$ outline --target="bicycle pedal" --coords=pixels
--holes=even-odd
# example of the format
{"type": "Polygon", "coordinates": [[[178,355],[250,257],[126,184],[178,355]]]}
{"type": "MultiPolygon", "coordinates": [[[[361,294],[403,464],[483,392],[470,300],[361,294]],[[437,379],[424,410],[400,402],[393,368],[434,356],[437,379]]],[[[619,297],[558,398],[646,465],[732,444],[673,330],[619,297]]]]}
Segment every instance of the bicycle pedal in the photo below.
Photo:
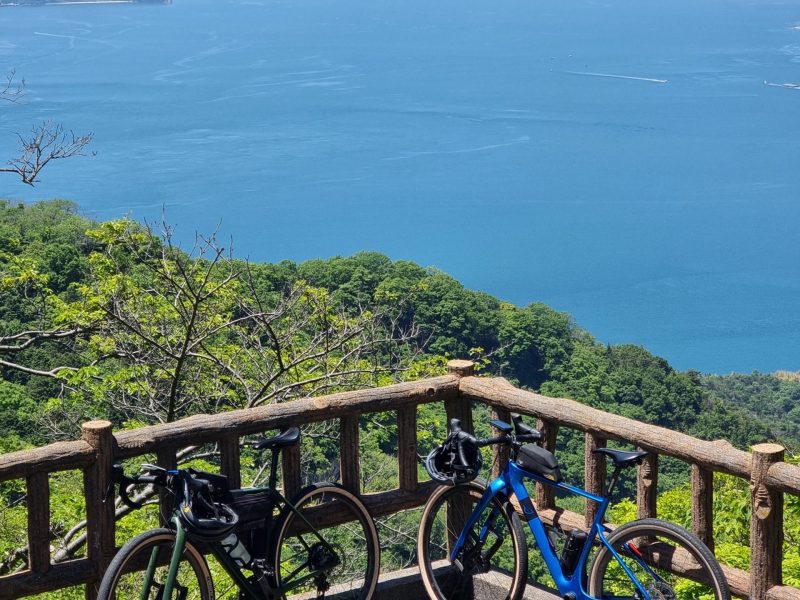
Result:
{"type": "Polygon", "coordinates": [[[464,571],[464,567],[460,560],[458,559],[453,560],[453,564],[462,574],[464,571]]]}

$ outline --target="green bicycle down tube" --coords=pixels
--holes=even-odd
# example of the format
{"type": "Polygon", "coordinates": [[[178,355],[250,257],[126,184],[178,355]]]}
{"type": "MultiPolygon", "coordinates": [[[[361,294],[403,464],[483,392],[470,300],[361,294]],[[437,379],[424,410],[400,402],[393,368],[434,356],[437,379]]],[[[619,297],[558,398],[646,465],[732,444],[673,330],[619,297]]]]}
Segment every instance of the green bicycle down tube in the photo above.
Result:
{"type": "Polygon", "coordinates": [[[169,571],[167,577],[161,597],[165,599],[171,598],[173,588],[177,575],[178,570],[185,545],[185,538],[186,534],[185,529],[181,526],[179,518],[175,517],[173,521],[176,525],[176,538],[175,545],[171,559],[169,571]]]}
{"type": "Polygon", "coordinates": [[[152,586],[153,580],[157,566],[159,550],[158,546],[155,546],[151,551],[151,556],[146,570],[144,583],[140,595],[140,600],[148,600],[150,593],[150,589],[152,586]]]}

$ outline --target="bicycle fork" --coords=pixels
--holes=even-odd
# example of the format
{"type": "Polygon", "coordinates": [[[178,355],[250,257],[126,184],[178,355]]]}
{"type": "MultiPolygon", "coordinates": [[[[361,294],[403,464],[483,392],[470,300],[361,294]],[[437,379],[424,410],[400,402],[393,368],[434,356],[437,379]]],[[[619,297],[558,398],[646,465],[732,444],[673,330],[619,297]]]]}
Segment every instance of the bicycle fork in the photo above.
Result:
{"type": "Polygon", "coordinates": [[[154,547],[145,573],[145,580],[138,600],[149,600],[151,590],[155,589],[156,593],[155,600],[172,600],[173,589],[178,592],[174,600],[186,600],[188,589],[184,586],[176,583],[177,573],[185,546],[185,531],[176,520],[176,537],[166,580],[162,583],[154,580],[155,572],[160,560],[159,547],[154,547]]]}

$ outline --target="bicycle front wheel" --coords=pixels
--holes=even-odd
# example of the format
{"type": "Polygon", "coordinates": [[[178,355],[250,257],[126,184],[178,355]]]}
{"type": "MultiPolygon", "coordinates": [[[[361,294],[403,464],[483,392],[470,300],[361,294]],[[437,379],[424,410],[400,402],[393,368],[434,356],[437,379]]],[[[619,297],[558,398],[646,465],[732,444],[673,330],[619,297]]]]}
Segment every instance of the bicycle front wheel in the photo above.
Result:
{"type": "Polygon", "coordinates": [[[98,594],[100,600],[214,600],[214,588],[207,564],[202,554],[187,541],[179,564],[172,593],[169,599],[163,595],[176,539],[175,533],[168,529],[157,529],[142,533],[125,544],[112,561],[102,579],[98,594]]]}
{"type": "Polygon", "coordinates": [[[486,488],[479,481],[466,484],[438,488],[427,502],[423,514],[418,537],[418,559],[423,582],[430,599],[449,600],[479,598],[483,600],[518,600],[524,592],[528,566],[527,548],[521,524],[513,508],[507,500],[495,496],[468,533],[466,542],[455,558],[451,560],[451,551],[469,517],[475,509],[486,488]]]}
{"type": "MultiPolygon", "coordinates": [[[[609,543],[646,592],[655,600],[701,599],[729,600],[731,596],[726,579],[712,552],[695,536],[677,525],[657,519],[642,519],[624,525],[615,530],[608,538],[609,543]]],[[[606,546],[601,546],[593,560],[589,576],[589,593],[598,598],[625,598],[640,599],[644,596],[606,546]]]]}
{"type": "Polygon", "coordinates": [[[291,500],[296,509],[286,506],[275,525],[271,558],[274,569],[275,588],[282,592],[281,597],[292,596],[314,598],[322,591],[327,598],[362,600],[371,598],[377,585],[380,557],[380,552],[377,529],[367,509],[357,497],[337,484],[321,483],[306,487],[291,500]]]}

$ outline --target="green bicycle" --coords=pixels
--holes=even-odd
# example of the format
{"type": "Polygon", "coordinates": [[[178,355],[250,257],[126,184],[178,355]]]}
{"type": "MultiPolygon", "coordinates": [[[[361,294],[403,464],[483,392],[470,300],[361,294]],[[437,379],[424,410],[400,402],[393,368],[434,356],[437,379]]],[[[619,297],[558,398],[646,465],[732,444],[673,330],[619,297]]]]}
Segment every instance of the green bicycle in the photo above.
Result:
{"type": "Polygon", "coordinates": [[[168,526],[144,532],[127,542],[116,555],[102,579],[98,596],[99,600],[215,600],[214,585],[205,554],[212,554],[237,586],[239,600],[276,600],[288,597],[366,600],[372,597],[377,583],[379,567],[379,543],[376,527],[365,506],[356,496],[337,484],[325,483],[309,485],[288,501],[276,488],[276,469],[280,449],[299,443],[300,431],[293,427],[278,436],[255,443],[256,449],[273,451],[268,488],[229,489],[225,476],[188,469],[166,469],[153,465],[143,465],[143,475],[127,477],[120,466],[115,465],[115,480],[119,485],[121,501],[134,508],[142,506],[130,498],[128,489],[131,485],[152,484],[169,492],[174,498],[168,526]]]}

